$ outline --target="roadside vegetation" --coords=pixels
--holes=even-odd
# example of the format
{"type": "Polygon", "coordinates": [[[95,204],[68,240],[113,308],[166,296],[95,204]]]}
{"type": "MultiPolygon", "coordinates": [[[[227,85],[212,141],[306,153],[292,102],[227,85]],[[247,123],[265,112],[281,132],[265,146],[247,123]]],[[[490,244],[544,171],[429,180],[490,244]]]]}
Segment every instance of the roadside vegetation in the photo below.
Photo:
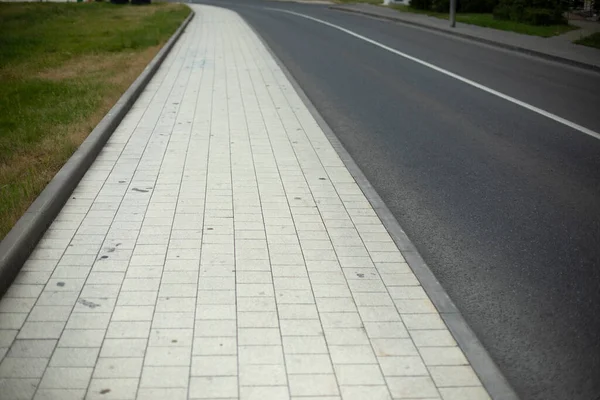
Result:
{"type": "MultiPolygon", "coordinates": [[[[562,34],[578,28],[574,26],[566,24],[534,25],[527,23],[496,18],[492,13],[462,12],[457,12],[455,21],[463,23],[518,33],[545,37],[549,37],[562,34]]],[[[449,19],[448,11],[442,12],[438,12],[427,9],[421,9],[410,6],[402,5],[392,5],[391,7],[399,11],[417,13],[423,14],[438,18],[445,19],[449,19]]]]}
{"type": "MultiPolygon", "coordinates": [[[[549,37],[562,34],[580,28],[569,24],[565,16],[568,4],[561,0],[457,0],[457,10],[456,21],[463,23],[501,30],[544,37],[549,37]]],[[[448,19],[450,0],[410,0],[409,5],[397,4],[392,4],[388,6],[398,11],[422,14],[441,19],[448,19]]],[[[383,0],[334,0],[338,3],[367,3],[375,5],[383,5],[383,0]]]]}
{"type": "Polygon", "coordinates": [[[593,34],[582,38],[575,41],[574,43],[590,47],[592,47],[600,49],[600,32],[597,32],[593,34]]]}
{"type": "Polygon", "coordinates": [[[333,0],[337,3],[342,4],[364,3],[375,5],[381,5],[383,4],[383,0],[333,0]]]}
{"type": "Polygon", "coordinates": [[[31,203],[121,95],[137,77],[190,12],[188,6],[163,3],[139,6],[95,2],[91,3],[0,3],[0,240],[4,237],[31,203]]]}

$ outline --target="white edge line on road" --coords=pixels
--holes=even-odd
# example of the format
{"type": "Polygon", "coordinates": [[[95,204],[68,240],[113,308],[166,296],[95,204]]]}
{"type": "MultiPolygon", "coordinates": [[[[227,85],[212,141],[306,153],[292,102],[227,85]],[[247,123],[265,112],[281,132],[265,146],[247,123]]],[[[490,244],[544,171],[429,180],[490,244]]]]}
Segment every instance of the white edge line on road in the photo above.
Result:
{"type": "Polygon", "coordinates": [[[291,11],[275,8],[268,8],[266,9],[291,14],[317,22],[338,30],[388,51],[441,73],[474,87],[520,106],[576,130],[600,140],[600,134],[592,130],[556,115],[527,103],[490,88],[486,86],[427,62],[402,52],[342,27],[326,21],[303,14],[291,11]]]}

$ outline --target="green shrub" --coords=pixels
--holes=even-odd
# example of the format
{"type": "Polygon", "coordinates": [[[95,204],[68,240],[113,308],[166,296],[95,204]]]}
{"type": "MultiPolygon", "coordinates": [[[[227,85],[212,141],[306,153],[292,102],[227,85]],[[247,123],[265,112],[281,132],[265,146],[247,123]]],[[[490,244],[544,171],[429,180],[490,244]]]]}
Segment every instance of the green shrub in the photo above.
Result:
{"type": "Polygon", "coordinates": [[[493,13],[494,19],[503,20],[510,20],[510,8],[508,5],[501,3],[502,4],[498,4],[493,10],[493,13]]]}
{"type": "Polygon", "coordinates": [[[489,13],[493,11],[494,7],[498,4],[498,0],[458,0],[458,11],[466,13],[489,13]]]}
{"type": "MultiPolygon", "coordinates": [[[[465,13],[491,13],[498,2],[498,0],[457,0],[457,11],[465,13]]],[[[450,4],[450,0],[427,0],[426,2],[423,0],[412,0],[410,5],[414,8],[430,10],[437,12],[442,12],[444,13],[449,11],[450,4]],[[419,3],[419,7],[412,5],[415,2],[419,3]],[[419,8],[421,7],[429,7],[427,8],[419,8]]]]}
{"type": "MultiPolygon", "coordinates": [[[[449,12],[450,4],[450,0],[432,0],[432,2],[431,9],[436,12],[439,12],[444,13],[449,12]]],[[[457,4],[457,8],[458,10],[458,6],[457,4]]]]}
{"type": "Polygon", "coordinates": [[[430,10],[432,6],[432,0],[410,0],[409,5],[410,7],[421,10],[430,10]]]}
{"type": "Polygon", "coordinates": [[[533,25],[545,25],[566,24],[567,22],[563,14],[566,9],[565,3],[559,0],[500,0],[499,4],[493,9],[493,14],[495,19],[508,20],[526,23],[533,25]]]}
{"type": "Polygon", "coordinates": [[[524,13],[524,17],[525,21],[533,25],[548,25],[563,24],[567,23],[566,19],[564,18],[562,10],[558,9],[549,9],[527,8],[524,13]]]}

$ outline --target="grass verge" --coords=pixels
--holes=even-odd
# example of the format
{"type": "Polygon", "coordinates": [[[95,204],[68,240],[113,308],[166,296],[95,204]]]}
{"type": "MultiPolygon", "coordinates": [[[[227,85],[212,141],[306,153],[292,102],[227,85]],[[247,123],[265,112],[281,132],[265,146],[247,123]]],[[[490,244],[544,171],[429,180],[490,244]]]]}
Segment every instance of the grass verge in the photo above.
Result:
{"type": "Polygon", "coordinates": [[[574,43],[590,47],[592,47],[600,49],[600,32],[597,32],[590,35],[577,40],[574,43]]]}
{"type": "Polygon", "coordinates": [[[4,237],[27,208],[122,94],[137,77],[190,12],[187,6],[163,3],[142,6],[116,5],[105,3],[0,3],[0,240],[4,237]]]}
{"type": "MultiPolygon", "coordinates": [[[[516,32],[517,33],[545,37],[549,37],[562,34],[580,28],[570,25],[561,25],[539,26],[531,25],[512,21],[496,20],[492,14],[466,13],[458,13],[456,17],[457,22],[485,27],[499,30],[516,32]]],[[[431,11],[418,10],[405,5],[391,5],[390,7],[398,11],[423,14],[442,19],[448,19],[448,13],[439,13],[431,11]]]]}

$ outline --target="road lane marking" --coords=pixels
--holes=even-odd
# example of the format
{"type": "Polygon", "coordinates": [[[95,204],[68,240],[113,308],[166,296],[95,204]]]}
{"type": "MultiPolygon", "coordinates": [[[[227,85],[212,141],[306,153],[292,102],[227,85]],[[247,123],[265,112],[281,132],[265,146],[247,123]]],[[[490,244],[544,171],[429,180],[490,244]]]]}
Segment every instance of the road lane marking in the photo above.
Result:
{"type": "Polygon", "coordinates": [[[332,23],[300,13],[276,8],[267,8],[267,9],[294,15],[320,23],[367,42],[397,55],[417,63],[460,81],[474,87],[541,115],[576,130],[600,140],[600,133],[594,131],[571,121],[505,94],[481,84],[432,64],[392,48],[374,40],[332,23]]]}

